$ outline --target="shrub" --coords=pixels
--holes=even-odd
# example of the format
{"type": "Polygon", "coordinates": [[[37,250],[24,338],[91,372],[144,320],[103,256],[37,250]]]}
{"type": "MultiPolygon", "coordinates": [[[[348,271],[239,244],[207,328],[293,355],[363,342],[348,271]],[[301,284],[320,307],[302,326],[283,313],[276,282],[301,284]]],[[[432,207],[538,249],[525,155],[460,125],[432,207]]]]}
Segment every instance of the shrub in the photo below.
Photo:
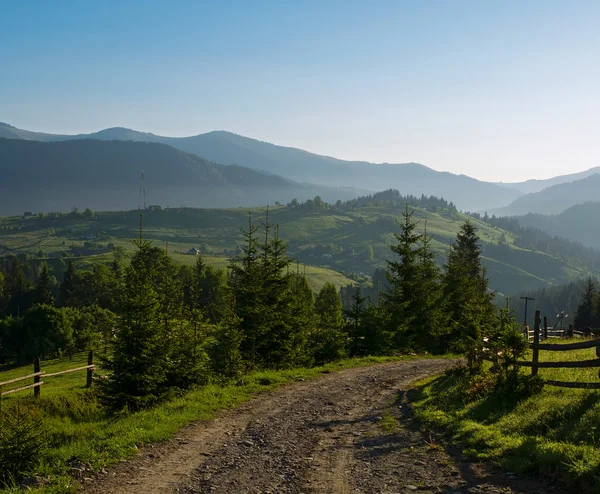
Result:
{"type": "Polygon", "coordinates": [[[31,473],[34,468],[38,465],[39,455],[44,443],[43,430],[43,423],[36,413],[17,404],[16,406],[8,410],[0,412],[0,484],[8,485],[23,476],[31,473]]]}

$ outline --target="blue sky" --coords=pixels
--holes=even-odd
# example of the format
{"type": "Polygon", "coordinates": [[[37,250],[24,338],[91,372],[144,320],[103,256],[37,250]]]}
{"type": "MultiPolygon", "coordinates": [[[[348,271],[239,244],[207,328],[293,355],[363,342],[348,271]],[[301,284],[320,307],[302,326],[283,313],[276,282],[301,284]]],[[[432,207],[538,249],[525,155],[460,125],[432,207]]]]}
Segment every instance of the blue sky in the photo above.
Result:
{"type": "Polygon", "coordinates": [[[89,1],[23,2],[0,0],[0,120],[28,130],[79,134],[117,125],[170,136],[192,135],[213,130],[228,130],[255,138],[346,159],[395,162],[417,161],[435,169],[467,174],[485,180],[516,181],[534,177],[541,178],[587,169],[600,163],[600,1],[423,1],[253,1],[227,2],[89,1]]]}

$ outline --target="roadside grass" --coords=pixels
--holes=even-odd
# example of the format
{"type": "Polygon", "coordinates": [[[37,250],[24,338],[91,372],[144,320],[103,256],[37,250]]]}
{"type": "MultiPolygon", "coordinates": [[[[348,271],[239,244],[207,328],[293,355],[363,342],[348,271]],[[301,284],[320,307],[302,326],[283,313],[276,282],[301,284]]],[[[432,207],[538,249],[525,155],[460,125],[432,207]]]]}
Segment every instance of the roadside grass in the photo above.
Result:
{"type": "MultiPolygon", "coordinates": [[[[555,479],[588,492],[600,493],[600,432],[597,428],[600,424],[600,393],[592,390],[569,389],[546,386],[539,393],[522,391],[520,398],[493,391],[495,376],[491,374],[472,379],[458,372],[449,372],[442,376],[426,379],[420,383],[414,402],[415,414],[424,426],[444,430],[462,446],[465,454],[474,459],[492,461],[507,470],[518,473],[535,473],[555,479]]],[[[598,369],[540,369],[539,374],[543,379],[584,382],[598,382],[598,369]]],[[[595,357],[595,348],[583,350],[563,352],[540,351],[540,361],[562,361],[590,359],[595,357]]],[[[530,375],[530,368],[521,368],[521,374],[530,375]]]]}
{"type": "MultiPolygon", "coordinates": [[[[191,423],[211,419],[218,411],[236,406],[261,392],[272,390],[287,383],[314,378],[321,374],[349,368],[410,359],[416,356],[401,356],[397,357],[372,357],[349,359],[319,367],[284,370],[269,370],[248,374],[235,384],[220,385],[216,383],[194,389],[148,410],[111,417],[105,415],[99,405],[94,390],[83,389],[84,377],[77,373],[69,385],[65,383],[52,389],[52,385],[42,389],[42,399],[36,400],[26,392],[14,394],[13,405],[18,400],[21,406],[34,410],[40,415],[45,431],[45,446],[37,473],[51,479],[39,492],[54,494],[76,492],[78,484],[69,474],[73,463],[88,464],[93,472],[111,465],[136,453],[140,447],[165,440],[174,436],[180,428],[191,423]]],[[[7,376],[16,377],[18,368],[0,373],[0,381],[8,380],[7,376]]],[[[74,362],[68,361],[55,364],[70,368],[74,362]]],[[[29,374],[29,368],[20,367],[21,375],[29,374]]],[[[11,406],[7,399],[3,406],[11,406]]]]}

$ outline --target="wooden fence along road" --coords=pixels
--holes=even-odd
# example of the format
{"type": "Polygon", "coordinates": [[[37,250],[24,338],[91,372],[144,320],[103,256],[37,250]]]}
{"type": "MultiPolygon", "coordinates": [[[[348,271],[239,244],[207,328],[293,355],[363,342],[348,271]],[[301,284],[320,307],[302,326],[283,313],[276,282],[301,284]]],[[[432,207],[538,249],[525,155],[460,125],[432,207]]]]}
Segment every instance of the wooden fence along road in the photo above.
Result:
{"type": "Polygon", "coordinates": [[[91,350],[88,355],[88,365],[52,373],[47,373],[41,370],[41,364],[39,356],[34,361],[34,372],[29,375],[17,378],[4,382],[0,382],[0,397],[10,394],[27,390],[33,388],[34,392],[34,397],[39,397],[41,393],[41,387],[45,382],[41,380],[42,378],[46,379],[52,377],[69,373],[86,370],[86,387],[91,387],[93,378],[93,372],[95,368],[94,361],[94,354],[91,350]],[[2,391],[3,386],[26,380],[33,378],[33,384],[27,385],[19,388],[11,389],[7,391],[2,391]]]}
{"type": "MultiPolygon", "coordinates": [[[[541,320],[540,311],[536,309],[535,316],[535,322],[533,334],[533,343],[530,344],[533,350],[532,355],[532,361],[518,361],[514,363],[519,366],[532,367],[532,375],[537,375],[540,368],[581,368],[600,367],[600,339],[596,339],[568,344],[562,344],[540,343],[540,330],[541,320]],[[596,359],[576,361],[550,362],[539,362],[539,350],[554,351],[566,351],[592,348],[596,347],[596,359]]],[[[562,387],[592,389],[600,389],[600,382],[589,383],[581,382],[571,382],[546,380],[545,384],[562,387]]]]}

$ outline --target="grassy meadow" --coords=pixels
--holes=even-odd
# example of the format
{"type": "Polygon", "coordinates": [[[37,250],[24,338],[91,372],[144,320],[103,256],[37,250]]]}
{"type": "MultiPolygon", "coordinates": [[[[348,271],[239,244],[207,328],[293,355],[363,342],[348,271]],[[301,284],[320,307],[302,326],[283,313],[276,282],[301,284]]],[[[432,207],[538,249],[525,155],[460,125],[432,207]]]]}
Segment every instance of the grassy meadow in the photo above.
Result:
{"type": "MultiPolygon", "coordinates": [[[[423,382],[419,388],[414,406],[417,417],[427,426],[444,430],[463,446],[464,452],[472,458],[491,460],[509,471],[520,473],[533,472],[550,477],[588,492],[600,492],[600,416],[600,395],[599,391],[544,386],[541,392],[519,389],[520,399],[510,399],[506,394],[490,392],[495,378],[492,374],[468,382],[460,373],[450,373],[423,382]]],[[[539,375],[542,379],[583,382],[599,382],[598,368],[583,369],[539,369],[539,375]]],[[[595,348],[563,352],[540,351],[540,361],[560,361],[596,359],[595,348]]],[[[529,375],[531,368],[521,368],[520,373],[529,375]]]]}

